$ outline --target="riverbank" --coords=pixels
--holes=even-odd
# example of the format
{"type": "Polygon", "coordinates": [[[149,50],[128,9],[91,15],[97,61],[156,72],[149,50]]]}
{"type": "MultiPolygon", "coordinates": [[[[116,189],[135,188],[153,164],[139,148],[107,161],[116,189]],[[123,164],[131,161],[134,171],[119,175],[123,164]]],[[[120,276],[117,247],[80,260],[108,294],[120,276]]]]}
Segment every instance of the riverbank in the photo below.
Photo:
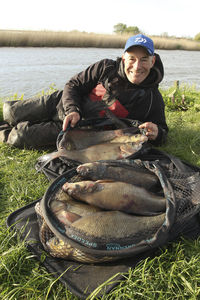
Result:
{"type": "MultiPolygon", "coordinates": [[[[8,299],[63,299],[78,300],[62,283],[43,267],[42,263],[47,255],[45,251],[41,255],[40,260],[35,260],[35,255],[27,249],[26,243],[21,241],[18,235],[6,228],[6,218],[17,209],[29,204],[43,196],[49,184],[44,174],[36,172],[35,167],[36,160],[45,152],[39,152],[35,150],[19,149],[0,143],[0,172],[1,176],[0,187],[0,195],[1,199],[0,206],[1,216],[0,225],[0,255],[1,259],[0,270],[0,298],[5,300],[8,299]]],[[[199,299],[200,291],[200,286],[196,284],[199,280],[200,244],[200,238],[194,241],[185,239],[181,239],[163,247],[155,257],[142,260],[136,267],[129,270],[129,273],[124,274],[124,280],[113,290],[107,295],[102,296],[103,300],[120,299],[125,299],[127,294],[130,299],[141,299],[141,294],[143,299],[150,299],[155,300],[159,299],[172,300],[177,299],[177,292],[179,299],[199,299]]],[[[167,90],[161,91],[166,105],[166,116],[169,127],[169,134],[167,142],[161,149],[166,152],[189,162],[200,167],[199,131],[200,125],[200,93],[194,89],[183,89],[176,85],[167,90]]],[[[0,101],[0,122],[2,119],[2,105],[0,101]]],[[[89,299],[97,299],[95,295],[89,299]]]]}
{"type": "MultiPolygon", "coordinates": [[[[0,47],[84,47],[107,48],[123,48],[125,43],[127,39],[130,35],[100,34],[81,32],[76,31],[70,32],[39,31],[30,31],[8,30],[0,30],[0,47]]],[[[187,50],[200,51],[200,42],[195,41],[191,39],[181,38],[175,38],[156,36],[151,36],[154,42],[156,49],[175,50],[187,50]]]]}

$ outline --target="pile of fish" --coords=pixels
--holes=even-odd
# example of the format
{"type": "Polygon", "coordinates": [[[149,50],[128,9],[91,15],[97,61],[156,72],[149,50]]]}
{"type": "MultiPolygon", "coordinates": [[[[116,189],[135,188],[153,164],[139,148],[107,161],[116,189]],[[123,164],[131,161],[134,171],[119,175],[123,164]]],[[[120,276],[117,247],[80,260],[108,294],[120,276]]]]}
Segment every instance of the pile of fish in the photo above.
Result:
{"type": "MultiPolygon", "coordinates": [[[[128,160],[120,161],[112,161],[98,161],[79,165],[76,170],[77,176],[64,183],[58,190],[53,198],[50,202],[50,207],[51,211],[56,218],[63,226],[67,237],[74,236],[82,236],[87,237],[89,243],[95,242],[101,248],[102,239],[106,245],[118,244],[123,248],[141,242],[141,240],[150,239],[162,225],[165,219],[166,200],[162,192],[160,183],[156,175],[144,167],[137,166],[137,164],[128,160]]],[[[52,236],[49,240],[45,241],[45,245],[49,252],[54,256],[80,261],[89,262],[99,262],[113,260],[119,258],[110,256],[96,257],[74,248],[56,236],[52,236]]]]}
{"type": "Polygon", "coordinates": [[[58,146],[58,151],[57,151],[41,156],[39,160],[40,166],[40,170],[52,160],[61,157],[77,162],[82,163],[92,162],[102,160],[115,160],[124,159],[131,156],[140,150],[145,142],[149,139],[142,133],[136,133],[136,127],[128,127],[128,128],[112,130],[96,130],[86,129],[82,130],[77,128],[71,129],[64,134],[63,137],[58,146]]]}
{"type": "Polygon", "coordinates": [[[107,162],[97,162],[82,164],[77,167],[77,172],[84,180],[77,182],[66,182],[61,189],[74,199],[94,206],[106,210],[115,210],[138,215],[155,215],[165,211],[166,207],[166,201],[164,197],[150,191],[159,186],[159,182],[157,176],[153,173],[147,170],[138,168],[137,169],[127,163],[128,164],[118,162],[118,163],[111,165],[109,161],[107,162]]]}
{"type": "MultiPolygon", "coordinates": [[[[139,166],[135,161],[130,159],[133,155],[139,151],[148,140],[145,134],[141,133],[134,127],[112,130],[97,130],[73,128],[67,131],[57,145],[57,151],[40,157],[41,170],[49,161],[59,157],[76,162],[75,176],[69,179],[55,190],[48,205],[52,214],[67,238],[77,238],[81,245],[99,250],[113,250],[113,245],[118,245],[120,249],[129,248],[145,239],[150,239],[165,221],[166,201],[158,178],[155,174],[144,167],[139,166]]],[[[96,256],[71,246],[67,239],[62,239],[60,235],[56,235],[56,231],[52,232],[53,228],[49,222],[48,226],[38,203],[36,210],[42,224],[40,228],[40,238],[46,250],[53,256],[90,263],[114,260],[120,257],[110,255],[96,256]]]]}

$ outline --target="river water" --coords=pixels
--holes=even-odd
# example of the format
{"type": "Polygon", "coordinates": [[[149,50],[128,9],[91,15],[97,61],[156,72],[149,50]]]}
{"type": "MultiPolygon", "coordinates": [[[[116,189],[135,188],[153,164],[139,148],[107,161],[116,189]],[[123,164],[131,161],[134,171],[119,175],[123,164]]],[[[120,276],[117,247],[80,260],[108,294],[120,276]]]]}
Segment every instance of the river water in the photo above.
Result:
{"type": "MultiPolygon", "coordinates": [[[[16,94],[20,97],[24,93],[24,99],[31,97],[42,91],[47,91],[52,84],[58,89],[62,89],[67,81],[74,75],[80,71],[84,70],[87,66],[101,59],[106,58],[117,59],[115,58],[122,55],[123,49],[80,48],[10,48],[4,47],[0,49],[0,97],[3,98],[16,94]]],[[[180,84],[185,84],[189,86],[195,85],[197,89],[200,89],[200,51],[166,50],[158,50],[155,52],[159,54],[163,62],[165,70],[165,74],[164,79],[160,85],[161,88],[167,88],[172,86],[176,80],[180,80],[180,84]]]]}

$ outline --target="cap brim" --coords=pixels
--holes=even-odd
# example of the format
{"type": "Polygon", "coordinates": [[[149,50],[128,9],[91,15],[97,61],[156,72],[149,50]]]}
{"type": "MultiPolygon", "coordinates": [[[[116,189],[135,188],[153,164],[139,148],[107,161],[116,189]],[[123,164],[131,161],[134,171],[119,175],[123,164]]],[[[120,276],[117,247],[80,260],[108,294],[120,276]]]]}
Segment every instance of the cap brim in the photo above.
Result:
{"type": "Polygon", "coordinates": [[[153,56],[151,55],[154,55],[154,53],[152,53],[152,51],[146,47],[142,45],[134,44],[130,46],[128,46],[128,47],[124,49],[124,53],[125,52],[129,49],[133,47],[141,47],[145,49],[149,54],[149,55],[153,56]]]}

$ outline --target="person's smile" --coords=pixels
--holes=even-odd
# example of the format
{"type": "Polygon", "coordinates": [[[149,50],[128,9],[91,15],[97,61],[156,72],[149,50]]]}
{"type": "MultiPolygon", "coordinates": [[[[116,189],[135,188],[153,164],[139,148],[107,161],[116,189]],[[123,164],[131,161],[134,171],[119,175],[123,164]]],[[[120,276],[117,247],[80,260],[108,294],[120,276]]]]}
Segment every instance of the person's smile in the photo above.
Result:
{"type": "Polygon", "coordinates": [[[136,84],[140,84],[148,75],[153,65],[155,60],[155,56],[149,56],[144,48],[140,47],[132,47],[129,51],[124,54],[122,58],[124,63],[124,70],[127,77],[130,82],[136,84]]]}

